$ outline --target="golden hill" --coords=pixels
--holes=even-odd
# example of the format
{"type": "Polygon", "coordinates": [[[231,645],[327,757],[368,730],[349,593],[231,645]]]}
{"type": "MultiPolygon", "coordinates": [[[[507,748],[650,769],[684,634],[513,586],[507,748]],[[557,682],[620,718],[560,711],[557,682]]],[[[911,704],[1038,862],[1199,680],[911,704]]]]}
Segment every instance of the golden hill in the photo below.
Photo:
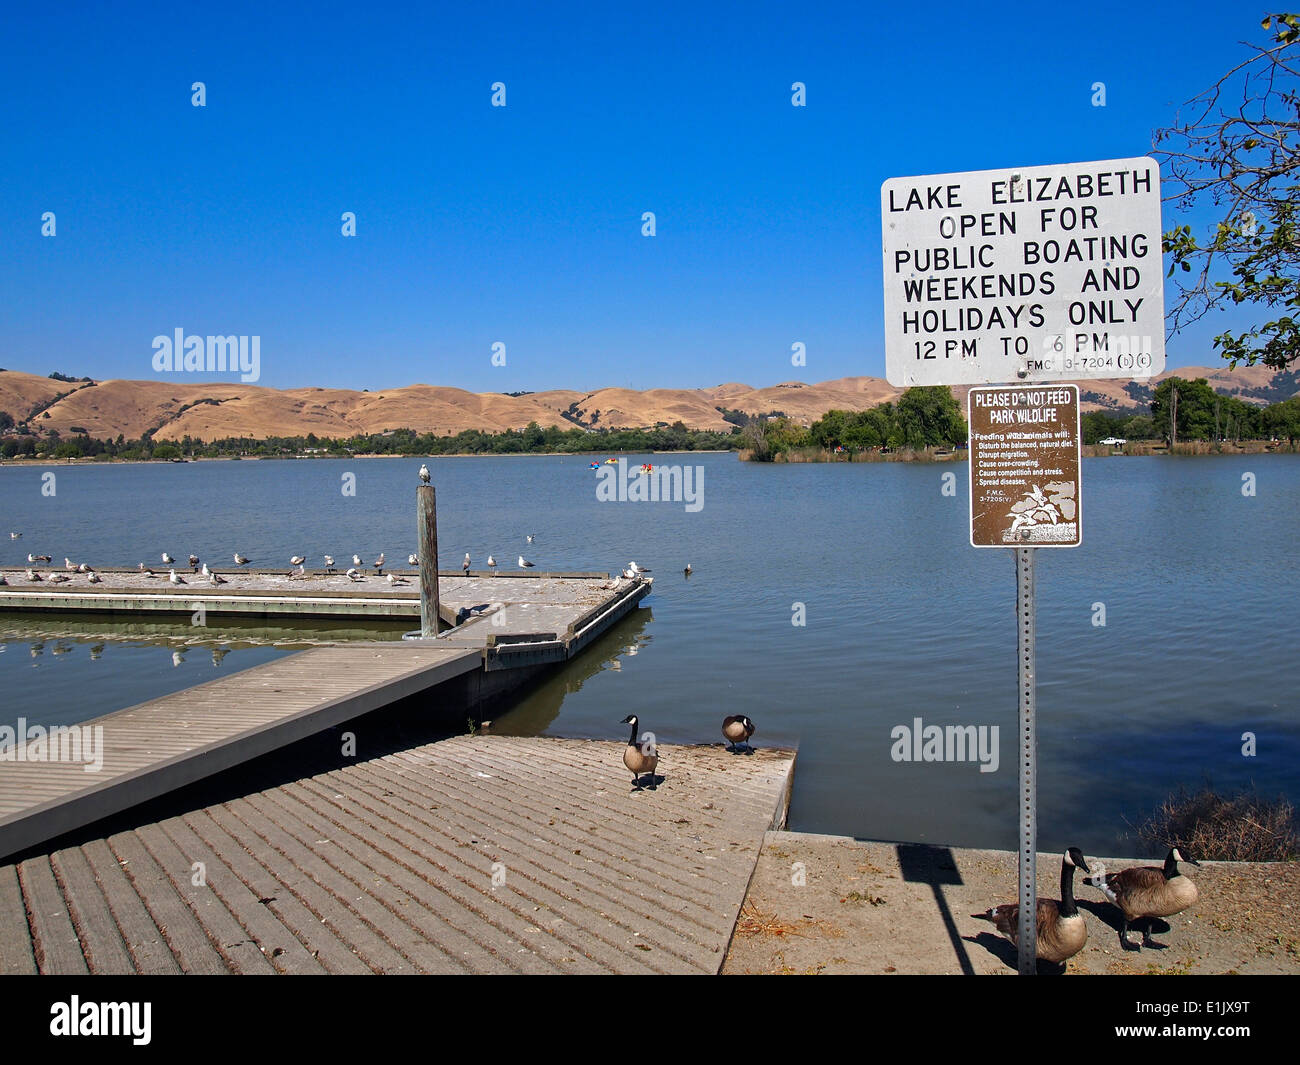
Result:
{"type": "MultiPolygon", "coordinates": [[[[865,410],[902,393],[879,377],[849,377],[812,384],[792,380],[760,389],[734,382],[703,389],[601,389],[591,392],[557,390],[513,396],[420,384],[372,392],[320,388],[274,389],[235,382],[206,383],[183,380],[115,380],[67,383],[15,371],[0,371],[0,408],[22,423],[36,409],[34,427],[70,435],[83,430],[96,437],[136,439],[151,430],[157,439],[293,436],[341,437],[404,428],[446,436],[473,429],[491,432],[522,428],[531,422],[568,428],[578,424],[594,428],[634,428],[681,422],[691,429],[729,429],[720,408],[756,415],[779,412],[809,425],[829,409],[865,410]]],[[[1217,391],[1259,403],[1274,381],[1274,371],[1258,366],[1231,370],[1224,366],[1179,368],[1161,376],[1205,377],[1217,391]]],[[[1147,403],[1153,382],[1081,381],[1083,410],[1126,410],[1147,403]]],[[[964,405],[967,387],[953,390],[964,405]]]]}

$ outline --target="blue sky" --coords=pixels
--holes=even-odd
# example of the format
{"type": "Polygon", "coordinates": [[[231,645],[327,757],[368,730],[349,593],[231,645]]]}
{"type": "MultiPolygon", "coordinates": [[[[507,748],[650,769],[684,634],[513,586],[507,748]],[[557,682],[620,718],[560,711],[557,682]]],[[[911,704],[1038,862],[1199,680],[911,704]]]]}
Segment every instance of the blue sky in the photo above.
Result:
{"type": "MultiPolygon", "coordinates": [[[[139,379],[151,376],[152,337],[173,332],[260,335],[263,385],[389,388],[419,381],[480,391],[711,386],[884,374],[878,188],[887,177],[1144,155],[1179,106],[1245,54],[1238,41],[1262,37],[1255,9],[1220,3],[1064,5],[857,4],[421,5],[60,5],[7,9],[0,44],[0,367],[139,379]],[[57,237],[40,236],[42,212],[56,212],[57,237]],[[807,107],[791,107],[792,82],[807,84],[807,107]],[[342,212],[357,213],[357,237],[341,236],[342,212]],[[191,107],[192,82],[206,83],[207,107],[191,107]],[[794,341],[807,345],[807,367],[789,365],[794,341]],[[492,83],[505,83],[507,107],[490,107],[492,83]],[[656,213],[657,236],[641,236],[642,211],[656,213]],[[1106,83],[1107,106],[1091,106],[1093,82],[1106,83]],[[492,343],[506,344],[506,366],[491,365],[492,343]]],[[[1169,365],[1210,364],[1221,318],[1169,343],[1169,365]]]]}

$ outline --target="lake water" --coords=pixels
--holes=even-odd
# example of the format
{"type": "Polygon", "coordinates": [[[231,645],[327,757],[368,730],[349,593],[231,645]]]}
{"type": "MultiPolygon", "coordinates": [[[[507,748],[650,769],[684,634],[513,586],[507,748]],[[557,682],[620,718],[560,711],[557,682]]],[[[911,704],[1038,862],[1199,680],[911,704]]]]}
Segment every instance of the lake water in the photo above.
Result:
{"type": "MultiPolygon", "coordinates": [[[[717,742],[723,716],[745,712],[757,722],[756,744],[799,744],[792,828],[865,837],[1012,849],[1015,845],[1015,590],[1012,552],[969,547],[965,464],[756,465],[725,455],[672,455],[648,461],[703,468],[703,506],[692,512],[681,502],[600,502],[586,457],[428,459],[438,494],[441,566],[455,569],[467,550],[479,568],[491,551],[508,568],[520,552],[546,570],[617,570],[632,560],[655,570],[655,590],[639,611],[492,725],[495,732],[608,738],[618,758],[623,716],[635,712],[663,743],[717,742]],[[966,763],[894,761],[892,730],[918,718],[925,724],[999,727],[1000,765],[994,773],[966,763]],[[955,496],[942,493],[944,473],[956,474],[955,496]]],[[[1083,461],[1083,547],[1038,551],[1039,844],[1103,853],[1129,852],[1124,833],[1178,785],[1250,786],[1300,802],[1300,663],[1294,630],[1300,581],[1294,559],[1300,516],[1300,455],[1096,459],[1083,461]],[[1242,495],[1243,473],[1255,474],[1255,495],[1242,495]],[[1256,755],[1242,755],[1245,732],[1255,734],[1256,755]]],[[[416,546],[415,459],[0,468],[0,563],[17,564],[29,551],[104,565],[156,564],[163,550],[228,565],[234,550],[272,567],[294,555],[403,559],[416,546]],[[41,494],[43,472],[56,474],[54,497],[41,494]],[[342,492],[347,474],[355,475],[356,495],[342,492]]],[[[32,619],[0,616],[0,719],[80,720],[267,660],[317,632],[227,628],[196,637],[181,624],[164,639],[84,619],[32,619]]]]}

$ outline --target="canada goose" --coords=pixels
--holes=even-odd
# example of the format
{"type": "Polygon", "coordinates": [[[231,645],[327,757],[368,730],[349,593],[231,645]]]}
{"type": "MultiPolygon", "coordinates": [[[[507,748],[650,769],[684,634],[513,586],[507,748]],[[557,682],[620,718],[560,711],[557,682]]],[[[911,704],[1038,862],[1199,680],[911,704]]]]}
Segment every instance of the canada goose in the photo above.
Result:
{"type": "Polygon", "coordinates": [[[658,758],[653,739],[638,741],[638,719],[636,715],[629,715],[620,723],[631,726],[631,733],[623,758],[624,764],[634,775],[633,785],[639,789],[641,777],[646,774],[650,774],[652,784],[654,771],[657,766],[658,758]]]}
{"type": "MultiPolygon", "coordinates": [[[[1083,853],[1076,847],[1070,847],[1063,855],[1060,883],[1061,901],[1041,899],[1037,900],[1036,927],[1036,957],[1054,963],[1061,963],[1081,950],[1087,941],[1087,928],[1082,914],[1078,911],[1073,892],[1074,869],[1080,868],[1086,873],[1090,872],[1083,853]]],[[[1011,903],[993,907],[984,913],[972,914],[972,918],[990,921],[996,929],[1013,943],[1017,942],[1019,916],[1019,903],[1011,903]]]]}
{"type": "Polygon", "coordinates": [[[1195,883],[1180,873],[1178,863],[1183,860],[1199,866],[1199,862],[1184,856],[1177,847],[1172,847],[1166,857],[1163,868],[1154,866],[1130,868],[1117,873],[1102,872],[1097,876],[1085,878],[1085,883],[1103,892],[1121,911],[1122,923],[1119,935],[1122,948],[1126,950],[1140,950],[1139,946],[1128,941],[1129,923],[1142,918],[1148,918],[1140,946],[1162,949],[1164,945],[1150,939],[1153,918],[1162,918],[1180,913],[1198,901],[1198,892],[1195,883]]]}
{"type": "Polygon", "coordinates": [[[725,738],[729,741],[731,750],[736,750],[742,742],[748,747],[748,740],[755,733],[755,728],[751,719],[744,715],[734,715],[725,717],[722,728],[722,732],[725,738]]]}

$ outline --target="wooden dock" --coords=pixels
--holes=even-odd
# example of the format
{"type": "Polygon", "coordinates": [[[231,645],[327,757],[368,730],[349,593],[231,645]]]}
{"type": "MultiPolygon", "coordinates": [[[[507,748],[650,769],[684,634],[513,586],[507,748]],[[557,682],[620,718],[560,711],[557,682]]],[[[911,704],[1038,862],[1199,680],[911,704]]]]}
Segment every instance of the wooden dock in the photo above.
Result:
{"type": "MultiPolygon", "coordinates": [[[[178,573],[185,585],[171,585],[164,570],[150,578],[134,570],[104,569],[96,572],[102,581],[91,584],[88,574],[69,573],[67,583],[51,583],[49,566],[39,569],[40,581],[29,581],[26,568],[0,568],[0,611],[22,611],[126,614],[136,618],[152,615],[190,615],[200,608],[209,616],[275,617],[297,619],[419,619],[420,611],[418,573],[408,570],[390,571],[402,583],[392,584],[371,571],[356,583],[340,572],[309,571],[300,578],[283,570],[258,570],[223,573],[224,583],[216,587],[187,570],[178,573]]],[[[630,580],[598,572],[556,573],[527,571],[505,575],[456,571],[439,572],[440,618],[447,625],[459,624],[472,614],[505,607],[536,610],[537,614],[580,614],[638,586],[648,589],[649,579],[630,580]]]]}
{"type": "Polygon", "coordinates": [[[63,847],[0,866],[0,973],[715,973],[719,970],[767,829],[784,823],[795,759],[791,751],[761,749],[751,756],[731,755],[720,746],[660,747],[658,787],[634,791],[621,762],[623,742],[466,736],[403,750],[217,803],[176,810],[102,838],[90,832],[63,847]]]}

